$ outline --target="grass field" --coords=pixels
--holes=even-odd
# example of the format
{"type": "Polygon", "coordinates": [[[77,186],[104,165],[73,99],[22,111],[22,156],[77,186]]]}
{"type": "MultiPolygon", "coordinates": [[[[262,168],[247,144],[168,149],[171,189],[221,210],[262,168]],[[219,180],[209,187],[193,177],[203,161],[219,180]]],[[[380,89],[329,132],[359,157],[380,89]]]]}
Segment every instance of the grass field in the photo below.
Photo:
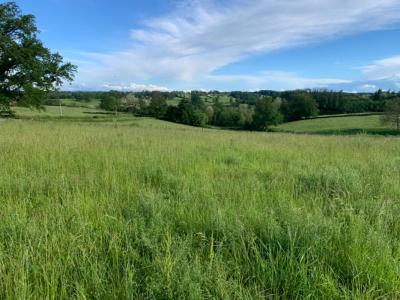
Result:
{"type": "Polygon", "coordinates": [[[395,128],[388,125],[383,125],[381,124],[379,115],[371,115],[369,116],[347,116],[324,118],[319,118],[292,122],[279,125],[274,130],[286,132],[299,133],[333,134],[358,134],[360,133],[386,135],[400,135],[400,132],[396,131],[395,128]]]}
{"type": "Polygon", "coordinates": [[[400,143],[397,137],[296,135],[283,133],[252,133],[197,129],[149,119],[133,119],[119,122],[87,122],[8,120],[0,122],[0,156],[2,160],[0,171],[0,298],[17,299],[93,298],[102,299],[185,299],[218,298],[224,299],[307,298],[330,299],[353,298],[400,298],[400,222],[400,143]]]}
{"type": "MultiPolygon", "coordinates": [[[[234,99],[229,96],[225,95],[220,95],[218,96],[201,96],[201,98],[207,106],[208,105],[213,105],[216,99],[218,98],[218,101],[220,101],[220,103],[227,105],[234,99]]],[[[179,97],[174,97],[176,98],[167,100],[168,105],[177,106],[179,105],[179,102],[183,99],[179,97]]]]}
{"type": "Polygon", "coordinates": [[[18,117],[25,118],[41,119],[52,118],[61,118],[59,117],[68,118],[90,118],[96,115],[100,115],[104,117],[104,116],[113,117],[113,114],[105,115],[103,114],[106,112],[99,109],[92,108],[74,107],[69,107],[49,106],[45,106],[43,110],[39,111],[35,109],[32,109],[23,107],[19,107],[13,108],[18,117]]]}
{"type": "Polygon", "coordinates": [[[85,123],[89,123],[96,124],[100,123],[111,124],[115,127],[121,125],[126,126],[146,128],[170,128],[190,130],[196,130],[194,129],[180,124],[144,117],[136,117],[128,113],[119,113],[115,114],[99,109],[93,109],[78,107],[62,107],[62,116],[60,113],[60,108],[55,106],[45,106],[44,110],[40,111],[22,107],[13,108],[16,114],[17,120],[26,121],[26,120],[35,121],[41,121],[45,122],[52,121],[57,121],[63,123],[67,122],[76,124],[85,123]]]}
{"type": "MultiPolygon", "coordinates": [[[[95,109],[99,107],[100,102],[99,100],[81,101],[77,101],[74,99],[61,99],[62,106],[73,107],[91,108],[95,109]]],[[[56,102],[61,101],[59,100],[53,100],[56,102]]]]}

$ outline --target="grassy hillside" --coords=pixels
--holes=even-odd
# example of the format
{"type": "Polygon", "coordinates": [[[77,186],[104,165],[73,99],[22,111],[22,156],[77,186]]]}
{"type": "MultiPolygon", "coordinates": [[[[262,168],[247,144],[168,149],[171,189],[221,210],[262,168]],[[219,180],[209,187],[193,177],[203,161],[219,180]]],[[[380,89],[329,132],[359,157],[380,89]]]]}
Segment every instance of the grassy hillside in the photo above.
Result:
{"type": "MultiPolygon", "coordinates": [[[[98,107],[100,103],[100,101],[98,100],[82,101],[77,101],[74,99],[63,99],[59,100],[57,99],[58,100],[53,100],[55,103],[59,103],[60,100],[61,102],[63,106],[72,107],[95,108],[94,109],[98,107]]],[[[48,100],[49,103],[51,100],[48,100]]]]}
{"type": "Polygon", "coordinates": [[[44,111],[32,110],[28,108],[18,107],[14,109],[17,118],[24,121],[28,120],[35,121],[58,121],[62,123],[69,123],[78,124],[83,123],[100,124],[104,123],[105,124],[116,126],[127,126],[145,128],[168,128],[192,130],[197,130],[184,125],[146,117],[136,117],[131,114],[125,113],[119,113],[115,114],[99,109],[91,109],[79,107],[63,107],[62,110],[63,113],[61,117],[59,107],[51,106],[46,106],[44,111]]]}
{"type": "MultiPolygon", "coordinates": [[[[234,101],[234,99],[229,96],[225,94],[224,94],[216,96],[216,95],[205,96],[201,96],[201,98],[207,106],[208,105],[213,105],[216,100],[218,99],[219,102],[225,104],[225,105],[229,105],[231,101],[234,101]]],[[[168,105],[177,106],[179,105],[179,102],[183,99],[179,97],[175,97],[175,98],[167,100],[168,105]]]]}
{"type": "Polygon", "coordinates": [[[394,135],[400,134],[394,128],[387,125],[382,125],[380,121],[380,115],[374,115],[364,116],[348,116],[324,118],[319,118],[308,120],[304,120],[281,124],[274,129],[280,131],[298,133],[307,133],[330,134],[351,134],[364,133],[371,134],[394,135]]]}
{"type": "Polygon", "coordinates": [[[106,116],[112,117],[114,115],[112,114],[105,115],[106,112],[99,109],[94,108],[76,107],[69,107],[49,106],[45,106],[43,110],[39,110],[22,107],[17,107],[13,109],[18,117],[25,118],[58,118],[62,117],[67,118],[90,118],[96,115],[105,117],[106,116]]]}
{"type": "Polygon", "coordinates": [[[131,126],[134,121],[115,126],[110,122],[97,123],[45,122],[12,120],[0,122],[0,155],[3,159],[0,171],[0,298],[99,298],[136,299],[151,298],[188,299],[211,298],[239,299],[288,298],[400,298],[400,241],[398,217],[400,213],[400,144],[398,138],[358,136],[353,137],[254,133],[207,130],[185,127],[131,126]]]}

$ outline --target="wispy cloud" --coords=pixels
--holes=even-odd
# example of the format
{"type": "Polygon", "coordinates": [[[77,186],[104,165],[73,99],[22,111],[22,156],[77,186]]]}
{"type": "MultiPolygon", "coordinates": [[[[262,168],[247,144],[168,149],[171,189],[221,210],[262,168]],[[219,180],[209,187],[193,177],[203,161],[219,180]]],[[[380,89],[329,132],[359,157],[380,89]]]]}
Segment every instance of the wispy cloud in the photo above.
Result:
{"type": "Polygon", "coordinates": [[[103,84],[102,89],[110,90],[123,91],[170,91],[170,89],[166,87],[152,84],[151,84],[130,83],[126,85],[122,84],[103,84]]]}
{"type": "Polygon", "coordinates": [[[394,56],[374,61],[367,65],[357,68],[361,71],[360,78],[356,80],[348,82],[338,83],[337,84],[333,83],[329,86],[330,88],[346,90],[346,91],[369,92],[374,92],[379,89],[388,90],[399,90],[400,86],[400,56],[394,56]]]}
{"type": "MultiPolygon", "coordinates": [[[[234,0],[230,2],[196,1],[185,1],[168,15],[149,20],[140,28],[133,29],[130,34],[132,46],[121,51],[110,53],[84,53],[79,56],[88,62],[80,66],[81,72],[78,77],[78,82],[101,82],[108,85],[117,82],[147,81],[156,78],[163,78],[193,82],[203,76],[208,76],[214,71],[250,56],[304,44],[315,43],[336,37],[365,31],[382,29],[400,20],[400,4],[398,0],[327,0],[323,1],[307,0],[234,0]]],[[[297,82],[298,86],[315,83],[310,79],[297,82]]]]}
{"type": "Polygon", "coordinates": [[[352,82],[349,80],[330,78],[311,78],[303,77],[291,72],[279,71],[266,71],[253,75],[208,75],[207,78],[212,81],[227,82],[245,84],[250,89],[254,90],[261,86],[265,88],[284,90],[291,89],[318,88],[326,88],[332,85],[347,84],[352,82]]]}
{"type": "Polygon", "coordinates": [[[369,65],[365,66],[361,68],[363,73],[367,79],[374,80],[392,80],[400,83],[400,55],[379,60],[378,60],[369,65]]]}

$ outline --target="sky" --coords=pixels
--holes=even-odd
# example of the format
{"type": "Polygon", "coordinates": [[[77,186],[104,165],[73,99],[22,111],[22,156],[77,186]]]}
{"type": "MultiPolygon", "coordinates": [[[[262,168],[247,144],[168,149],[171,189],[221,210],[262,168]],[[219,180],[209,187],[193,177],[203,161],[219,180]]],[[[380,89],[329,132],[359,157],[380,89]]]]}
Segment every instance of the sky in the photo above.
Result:
{"type": "Polygon", "coordinates": [[[264,89],[277,90],[312,88],[322,88],[352,92],[373,92],[379,89],[400,90],[400,0],[181,0],[16,0],[22,12],[35,15],[41,38],[47,47],[61,54],[65,60],[79,66],[74,82],[63,86],[63,90],[113,90],[130,91],[153,90],[220,90],[224,91],[239,90],[251,91],[264,89]]]}

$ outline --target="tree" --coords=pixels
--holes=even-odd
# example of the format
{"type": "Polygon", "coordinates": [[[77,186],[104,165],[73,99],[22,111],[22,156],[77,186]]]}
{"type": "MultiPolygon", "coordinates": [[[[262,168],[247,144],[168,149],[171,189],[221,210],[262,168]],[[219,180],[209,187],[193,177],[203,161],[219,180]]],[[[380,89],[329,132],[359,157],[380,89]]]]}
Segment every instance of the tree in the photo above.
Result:
{"type": "Polygon", "coordinates": [[[395,98],[387,103],[385,112],[382,116],[380,121],[384,124],[393,124],[395,125],[397,130],[400,131],[400,98],[395,98]]]}
{"type": "Polygon", "coordinates": [[[121,110],[125,112],[130,112],[135,114],[139,114],[140,112],[140,100],[136,97],[134,93],[130,93],[121,99],[120,104],[120,110],[121,110]]]}
{"type": "Polygon", "coordinates": [[[385,96],[383,91],[380,89],[374,93],[372,97],[372,100],[375,101],[380,101],[384,100],[385,96]]]}
{"type": "Polygon", "coordinates": [[[243,128],[246,128],[251,127],[252,121],[253,123],[253,118],[254,112],[252,107],[246,104],[240,104],[238,108],[239,114],[239,118],[238,125],[243,128]]]}
{"type": "Polygon", "coordinates": [[[100,100],[100,108],[109,111],[117,111],[119,108],[121,104],[121,98],[118,98],[114,93],[110,92],[103,95],[100,100]]]}
{"type": "Polygon", "coordinates": [[[168,106],[165,116],[165,119],[172,122],[177,122],[179,123],[181,118],[180,117],[181,112],[179,108],[171,105],[172,106],[168,106]]]}
{"type": "Polygon", "coordinates": [[[194,110],[191,112],[190,119],[190,125],[195,126],[204,127],[206,126],[208,122],[208,118],[206,114],[198,110],[194,110]]]}
{"type": "Polygon", "coordinates": [[[197,108],[187,99],[183,98],[179,103],[178,107],[176,108],[169,107],[167,111],[166,118],[169,120],[175,120],[180,123],[195,126],[199,126],[203,127],[207,125],[208,121],[207,114],[197,108]]]}
{"type": "Polygon", "coordinates": [[[177,117],[178,122],[185,124],[190,124],[191,122],[191,117],[192,109],[190,103],[186,98],[182,98],[178,105],[178,119],[177,117]]]}
{"type": "Polygon", "coordinates": [[[205,111],[206,107],[205,103],[204,102],[201,97],[201,93],[197,91],[192,91],[191,94],[191,100],[190,102],[192,106],[196,109],[201,111],[205,111]]]}
{"type": "Polygon", "coordinates": [[[281,110],[286,120],[289,121],[300,120],[300,119],[314,116],[318,115],[319,111],[316,102],[312,96],[312,95],[306,92],[298,92],[289,95],[287,101],[283,101],[281,106],[281,110]]]}
{"type": "Polygon", "coordinates": [[[240,117],[238,109],[235,107],[230,107],[224,106],[218,117],[218,121],[217,125],[225,127],[237,127],[238,123],[239,123],[240,117]]]}
{"type": "Polygon", "coordinates": [[[277,107],[270,98],[262,98],[257,101],[255,107],[252,124],[252,128],[256,130],[266,130],[270,126],[280,124],[282,117],[279,112],[277,107]]]}
{"type": "Polygon", "coordinates": [[[61,85],[63,81],[72,81],[76,68],[75,66],[69,63],[63,63],[63,58],[57,53],[51,53],[49,49],[45,48],[40,40],[37,38],[38,30],[35,24],[35,19],[33,15],[23,15],[17,5],[13,2],[0,3],[0,110],[5,110],[9,111],[11,102],[22,104],[33,107],[40,107],[47,94],[61,85]]]}
{"type": "Polygon", "coordinates": [[[211,124],[219,126],[221,125],[221,121],[220,123],[222,113],[224,109],[224,105],[219,101],[220,97],[219,96],[214,99],[213,110],[213,115],[211,120],[210,118],[211,124]]]}
{"type": "Polygon", "coordinates": [[[159,92],[153,92],[149,106],[149,114],[154,117],[161,119],[165,117],[168,107],[165,97],[159,92]]]}
{"type": "Polygon", "coordinates": [[[214,110],[212,106],[207,106],[205,110],[205,113],[207,116],[208,121],[211,121],[213,118],[214,114],[214,110]]]}

